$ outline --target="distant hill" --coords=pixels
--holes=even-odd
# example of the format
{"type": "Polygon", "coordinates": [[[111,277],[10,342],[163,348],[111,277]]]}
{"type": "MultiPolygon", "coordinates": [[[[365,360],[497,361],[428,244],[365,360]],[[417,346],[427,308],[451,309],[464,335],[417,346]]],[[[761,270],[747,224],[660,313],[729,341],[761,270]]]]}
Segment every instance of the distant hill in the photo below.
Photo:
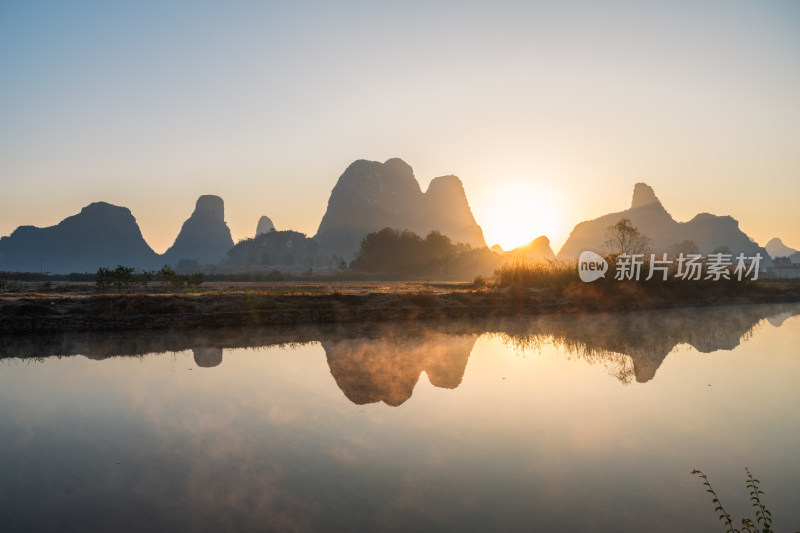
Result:
{"type": "Polygon", "coordinates": [[[358,160],[351,164],[340,177],[333,189],[326,210],[314,239],[319,243],[321,252],[341,255],[349,259],[358,251],[361,240],[368,234],[389,227],[401,230],[408,229],[419,235],[426,235],[432,231],[438,231],[456,243],[462,243],[481,248],[486,246],[481,228],[476,223],[469,206],[461,181],[456,176],[444,176],[433,179],[426,193],[422,192],[410,166],[400,159],[394,158],[382,163],[372,161],[358,160]]]}
{"type": "Polygon", "coordinates": [[[555,260],[555,254],[551,248],[549,239],[544,235],[535,239],[528,244],[511,250],[505,253],[506,257],[512,257],[530,259],[544,259],[555,260]]]}
{"type": "Polygon", "coordinates": [[[258,222],[255,236],[256,236],[276,230],[275,226],[270,218],[266,216],[262,216],[258,222]]]}
{"type": "Polygon", "coordinates": [[[129,209],[99,201],[83,208],[79,214],[68,217],[55,226],[44,228],[21,226],[9,236],[0,238],[0,270],[27,272],[38,272],[42,270],[53,273],[94,272],[100,267],[114,268],[119,264],[142,270],[158,269],[165,264],[175,265],[182,260],[195,261],[199,264],[217,264],[233,246],[230,231],[224,221],[224,203],[218,196],[205,195],[198,199],[193,214],[184,224],[173,246],[162,255],[156,254],[144,240],[139,227],[129,209]]]}
{"type": "Polygon", "coordinates": [[[575,226],[570,236],[557,255],[559,259],[576,259],[584,249],[600,252],[606,239],[606,229],[623,218],[627,218],[645,235],[650,238],[653,251],[666,251],[685,241],[693,241],[700,254],[707,255],[719,247],[727,247],[733,254],[744,253],[750,256],[760,252],[766,263],[770,263],[770,258],[766,250],[740,230],[738,221],[729,216],[718,216],[706,213],[699,214],[687,222],[676,222],[661,204],[651,187],[643,183],[637,183],[634,188],[630,209],[605,215],[589,221],[582,222],[575,226]]]}
{"type": "Polygon", "coordinates": [[[799,252],[797,250],[785,245],[780,238],[773,238],[765,244],[765,248],[770,255],[773,259],[777,257],[788,257],[799,252]]]}
{"type": "Polygon", "coordinates": [[[217,263],[223,259],[234,244],[230,231],[224,219],[224,203],[221,197],[211,195],[203,195],[198,198],[194,212],[184,223],[174,243],[163,255],[163,262],[174,265],[183,260],[194,260],[200,265],[217,263]]]}
{"type": "Polygon", "coordinates": [[[245,239],[239,242],[227,252],[226,259],[222,262],[222,266],[239,267],[309,267],[318,266],[317,243],[303,234],[292,230],[274,231],[258,234],[254,239],[245,239]]]}
{"type": "Polygon", "coordinates": [[[139,227],[129,209],[104,202],[97,202],[84,207],[79,214],[68,217],[55,226],[40,228],[32,226],[20,226],[9,236],[0,238],[0,270],[28,272],[38,272],[42,269],[54,273],[63,273],[95,271],[100,267],[114,268],[118,263],[140,269],[156,268],[160,262],[159,257],[144,240],[139,227]]]}

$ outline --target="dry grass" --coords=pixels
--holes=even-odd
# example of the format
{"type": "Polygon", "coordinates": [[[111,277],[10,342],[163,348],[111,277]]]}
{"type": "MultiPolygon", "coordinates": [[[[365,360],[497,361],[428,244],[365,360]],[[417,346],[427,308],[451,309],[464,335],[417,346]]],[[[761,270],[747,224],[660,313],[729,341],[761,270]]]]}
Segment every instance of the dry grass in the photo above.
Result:
{"type": "Polygon", "coordinates": [[[537,288],[563,286],[579,280],[576,261],[556,261],[542,260],[538,261],[522,259],[506,263],[494,272],[493,281],[496,286],[503,287],[524,287],[537,288]]]}
{"type": "Polygon", "coordinates": [[[367,283],[345,282],[317,284],[292,282],[208,284],[199,289],[174,293],[145,292],[100,294],[84,286],[83,292],[58,293],[36,292],[0,294],[0,330],[21,332],[42,329],[62,330],[77,327],[121,329],[137,327],[163,327],[198,321],[204,325],[226,325],[233,315],[243,315],[248,323],[259,324],[349,320],[368,321],[418,317],[435,318],[541,313],[646,309],[692,305],[800,301],[800,286],[779,287],[750,282],[624,282],[602,279],[592,283],[577,281],[576,269],[564,265],[550,266],[546,264],[527,266],[517,264],[499,272],[498,279],[508,282],[507,286],[492,285],[480,287],[467,283],[453,284],[413,282],[393,283],[367,283]],[[79,317],[92,317],[92,326],[75,325],[88,322],[79,317]],[[161,325],[142,326],[143,320],[161,325]]]}

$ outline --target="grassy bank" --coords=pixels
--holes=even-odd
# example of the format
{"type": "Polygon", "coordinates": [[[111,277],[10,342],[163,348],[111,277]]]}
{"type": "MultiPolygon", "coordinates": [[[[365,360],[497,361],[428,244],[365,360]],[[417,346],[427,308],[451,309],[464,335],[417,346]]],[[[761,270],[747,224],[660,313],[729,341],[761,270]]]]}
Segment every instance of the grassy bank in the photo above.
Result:
{"type": "Polygon", "coordinates": [[[526,314],[668,308],[673,307],[800,301],[800,286],[793,284],[775,285],[757,282],[709,282],[696,284],[678,281],[656,283],[601,280],[590,284],[566,280],[533,288],[515,284],[505,287],[494,284],[440,283],[355,283],[321,284],[266,283],[254,284],[211,284],[177,293],[149,292],[97,294],[89,285],[78,285],[72,290],[0,294],[0,332],[23,333],[42,331],[105,330],[216,326],[257,325],[456,318],[526,314]]]}

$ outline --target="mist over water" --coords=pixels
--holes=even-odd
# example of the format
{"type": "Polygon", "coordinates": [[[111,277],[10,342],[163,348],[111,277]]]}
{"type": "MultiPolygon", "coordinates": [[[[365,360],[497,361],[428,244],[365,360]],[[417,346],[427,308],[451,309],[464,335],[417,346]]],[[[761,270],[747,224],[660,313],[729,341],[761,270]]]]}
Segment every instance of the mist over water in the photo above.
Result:
{"type": "Polygon", "coordinates": [[[81,530],[314,531],[375,530],[709,531],[719,528],[703,486],[688,473],[695,467],[707,472],[734,516],[751,515],[744,482],[745,465],[761,480],[778,531],[800,526],[795,496],[800,490],[800,468],[795,459],[800,440],[796,419],[800,307],[796,304],[484,320],[159,332],[122,332],[0,338],[0,474],[5,481],[0,492],[0,515],[9,531],[81,530]]]}

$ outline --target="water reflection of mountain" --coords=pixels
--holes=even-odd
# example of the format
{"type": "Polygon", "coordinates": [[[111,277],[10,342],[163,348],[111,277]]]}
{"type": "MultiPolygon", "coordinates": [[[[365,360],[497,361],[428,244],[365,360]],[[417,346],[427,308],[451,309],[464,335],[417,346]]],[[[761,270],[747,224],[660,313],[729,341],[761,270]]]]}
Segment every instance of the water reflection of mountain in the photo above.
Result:
{"type": "Polygon", "coordinates": [[[795,304],[778,304],[780,305],[739,306],[658,310],[646,312],[586,314],[571,316],[544,316],[523,325],[509,323],[503,332],[503,338],[511,345],[523,351],[550,342],[562,347],[570,354],[595,362],[610,364],[613,373],[625,383],[633,378],[638,382],[646,382],[652,379],[666,356],[679,344],[689,344],[701,353],[710,353],[719,350],[732,350],[752,334],[753,329],[766,317],[777,328],[788,317],[800,313],[800,308],[795,304]]]}
{"type": "Polygon", "coordinates": [[[450,334],[429,330],[421,330],[413,337],[409,337],[392,328],[386,331],[386,337],[367,339],[346,339],[323,342],[330,370],[338,386],[351,401],[357,404],[363,404],[381,401],[396,407],[409,399],[422,371],[425,371],[431,383],[437,387],[454,389],[461,383],[468,359],[479,334],[450,334]]]}
{"type": "Polygon", "coordinates": [[[93,359],[192,350],[197,367],[213,368],[223,363],[223,349],[288,345],[320,342],[324,348],[331,374],[346,397],[356,404],[379,402],[397,406],[409,399],[423,370],[434,386],[453,389],[461,383],[470,353],[478,337],[487,333],[497,335],[514,349],[526,352],[550,343],[562,348],[569,356],[607,366],[612,374],[623,382],[646,382],[652,379],[666,356],[679,344],[687,344],[704,353],[735,348],[765,319],[778,328],[788,317],[800,314],[799,304],[773,304],[650,311],[646,312],[532,316],[501,319],[420,322],[316,325],[261,328],[229,328],[186,330],[63,333],[37,336],[13,335],[0,337],[0,357],[40,358],[50,356],[83,355],[93,359]]]}
{"type": "Polygon", "coordinates": [[[194,360],[197,366],[203,368],[210,368],[218,366],[222,363],[223,353],[222,348],[199,347],[201,348],[192,348],[194,360]]]}

